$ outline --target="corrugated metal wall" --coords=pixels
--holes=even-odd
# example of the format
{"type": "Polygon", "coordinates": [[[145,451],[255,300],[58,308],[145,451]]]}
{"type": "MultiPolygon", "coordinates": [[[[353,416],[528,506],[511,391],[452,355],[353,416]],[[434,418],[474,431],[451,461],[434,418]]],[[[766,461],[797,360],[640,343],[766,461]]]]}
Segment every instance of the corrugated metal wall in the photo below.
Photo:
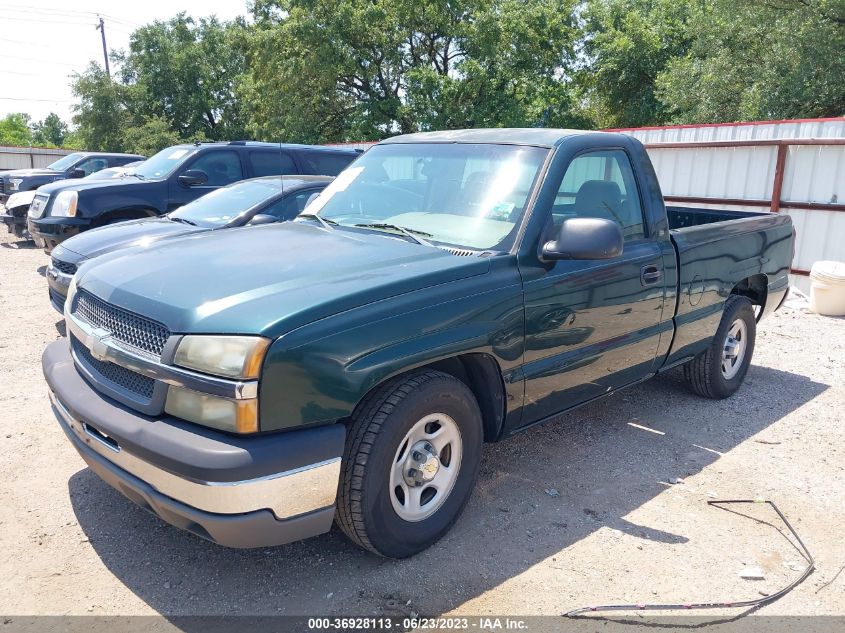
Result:
{"type": "MultiPolygon", "coordinates": [[[[686,126],[619,130],[646,143],[665,196],[736,199],[770,201],[774,187],[778,147],[774,145],[727,147],[659,147],[663,143],[684,143],[735,142],[822,139],[845,139],[845,118],[721,125],[686,126]]],[[[823,259],[845,260],[845,212],[832,210],[788,208],[789,203],[845,204],[845,145],[795,145],[787,146],[781,192],[782,212],[791,215],[797,234],[794,269],[808,271],[814,262],[823,259]]],[[[713,204],[697,202],[690,205],[708,208],[730,208],[738,210],[765,210],[768,206],[713,204]]],[[[806,292],[810,291],[807,276],[793,275],[793,283],[806,292]]]]}
{"type": "Polygon", "coordinates": [[[31,148],[0,146],[0,170],[36,168],[45,167],[55,161],[62,156],[72,153],[72,150],[37,148],[31,148]]]}

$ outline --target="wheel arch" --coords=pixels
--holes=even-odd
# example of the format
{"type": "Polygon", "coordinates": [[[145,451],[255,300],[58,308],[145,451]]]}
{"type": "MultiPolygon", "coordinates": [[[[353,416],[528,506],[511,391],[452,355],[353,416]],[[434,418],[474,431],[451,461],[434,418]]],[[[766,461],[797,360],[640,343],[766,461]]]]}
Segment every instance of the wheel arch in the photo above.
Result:
{"type": "Polygon", "coordinates": [[[417,371],[434,370],[450,375],[465,384],[473,394],[481,410],[484,442],[493,442],[500,439],[506,413],[506,393],[503,375],[497,360],[492,355],[481,352],[469,352],[443,358],[392,374],[377,381],[360,399],[354,408],[356,409],[367,400],[368,396],[382,387],[386,382],[417,371]]]}
{"type": "Polygon", "coordinates": [[[140,219],[150,217],[156,217],[161,214],[158,210],[150,206],[134,205],[113,210],[103,213],[96,218],[94,222],[94,226],[102,226],[116,219],[125,220],[140,219]]]}
{"type": "Polygon", "coordinates": [[[736,283],[729,294],[746,297],[755,305],[759,306],[758,317],[764,313],[768,294],[768,279],[765,274],[760,273],[744,278],[736,283]]]}

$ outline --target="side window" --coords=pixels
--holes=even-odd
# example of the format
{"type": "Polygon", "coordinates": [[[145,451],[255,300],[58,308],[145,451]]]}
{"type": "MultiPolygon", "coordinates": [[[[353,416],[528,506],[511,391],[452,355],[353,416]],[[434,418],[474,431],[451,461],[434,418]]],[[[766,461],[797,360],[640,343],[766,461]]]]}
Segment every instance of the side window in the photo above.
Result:
{"type": "Polygon", "coordinates": [[[248,159],[250,164],[253,177],[267,176],[289,174],[297,174],[298,171],[292,158],[289,154],[282,152],[260,151],[252,151],[248,153],[248,159]]]}
{"type": "Polygon", "coordinates": [[[291,196],[288,196],[276,202],[264,209],[261,213],[275,216],[280,220],[290,220],[300,214],[313,194],[318,193],[318,190],[311,189],[309,190],[301,191],[291,196]]]}
{"type": "Polygon", "coordinates": [[[187,168],[189,169],[202,171],[209,177],[205,186],[223,186],[243,179],[243,175],[240,160],[236,152],[228,150],[205,152],[187,168]]]}
{"type": "Polygon", "coordinates": [[[116,157],[112,157],[109,162],[110,162],[110,166],[118,167],[134,161],[141,160],[133,157],[123,157],[120,156],[116,157]]]}
{"type": "Polygon", "coordinates": [[[619,223],[626,241],[645,238],[645,227],[639,195],[630,161],[626,153],[620,150],[590,152],[576,157],[570,164],[563,178],[552,209],[555,225],[570,217],[590,217],[610,219],[619,223]]]}
{"type": "Polygon", "coordinates": [[[76,166],[75,169],[79,169],[84,172],[86,176],[90,175],[107,167],[109,163],[105,157],[95,157],[83,161],[76,166]]]}
{"type": "Polygon", "coordinates": [[[358,155],[345,154],[329,152],[307,152],[302,155],[303,163],[305,167],[306,173],[316,175],[336,176],[352,162],[358,155]]]}

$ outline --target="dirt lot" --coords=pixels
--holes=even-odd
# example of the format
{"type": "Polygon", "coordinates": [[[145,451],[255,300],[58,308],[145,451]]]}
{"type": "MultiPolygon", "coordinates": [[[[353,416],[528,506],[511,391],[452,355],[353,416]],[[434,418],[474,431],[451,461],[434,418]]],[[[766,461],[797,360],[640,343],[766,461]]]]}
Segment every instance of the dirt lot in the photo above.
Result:
{"type": "Polygon", "coordinates": [[[48,302],[44,271],[49,258],[38,249],[4,237],[0,239],[0,443],[0,614],[408,614],[556,614],[583,605],[613,602],[684,602],[753,598],[773,590],[800,572],[804,562],[779,531],[777,519],[757,505],[749,511],[771,525],[707,506],[709,498],[762,497],[774,500],[792,521],[817,559],[817,571],[793,592],[757,612],[763,614],[845,614],[845,558],[845,434],[845,320],[808,315],[797,302],[761,325],[753,364],[743,389],[728,401],[707,401],[688,394],[677,372],[613,396],[485,450],[479,485],[458,526],[438,545],[409,561],[382,560],[353,547],[339,532],[272,550],[229,551],[170,527],[131,504],[89,472],[64,437],[50,412],[40,368],[40,351],[64,329],[48,302]],[[743,566],[762,568],[764,580],[741,580],[743,566]]]}

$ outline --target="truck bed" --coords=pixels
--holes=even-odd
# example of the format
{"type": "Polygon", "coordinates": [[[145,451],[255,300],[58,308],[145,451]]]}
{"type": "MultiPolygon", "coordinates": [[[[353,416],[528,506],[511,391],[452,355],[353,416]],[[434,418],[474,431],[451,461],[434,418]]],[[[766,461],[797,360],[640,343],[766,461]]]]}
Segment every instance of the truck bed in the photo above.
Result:
{"type": "Polygon", "coordinates": [[[741,211],[674,206],[666,206],[667,217],[672,230],[732,220],[772,215],[769,211],[757,212],[741,211]]]}
{"type": "Polygon", "coordinates": [[[774,310],[788,287],[789,264],[792,258],[793,231],[790,217],[786,214],[672,207],[666,207],[672,241],[675,247],[678,267],[677,304],[675,316],[676,332],[668,365],[701,351],[705,333],[712,334],[718,326],[725,300],[740,280],[751,279],[758,295],[771,298],[763,304],[764,314],[774,310]]]}

